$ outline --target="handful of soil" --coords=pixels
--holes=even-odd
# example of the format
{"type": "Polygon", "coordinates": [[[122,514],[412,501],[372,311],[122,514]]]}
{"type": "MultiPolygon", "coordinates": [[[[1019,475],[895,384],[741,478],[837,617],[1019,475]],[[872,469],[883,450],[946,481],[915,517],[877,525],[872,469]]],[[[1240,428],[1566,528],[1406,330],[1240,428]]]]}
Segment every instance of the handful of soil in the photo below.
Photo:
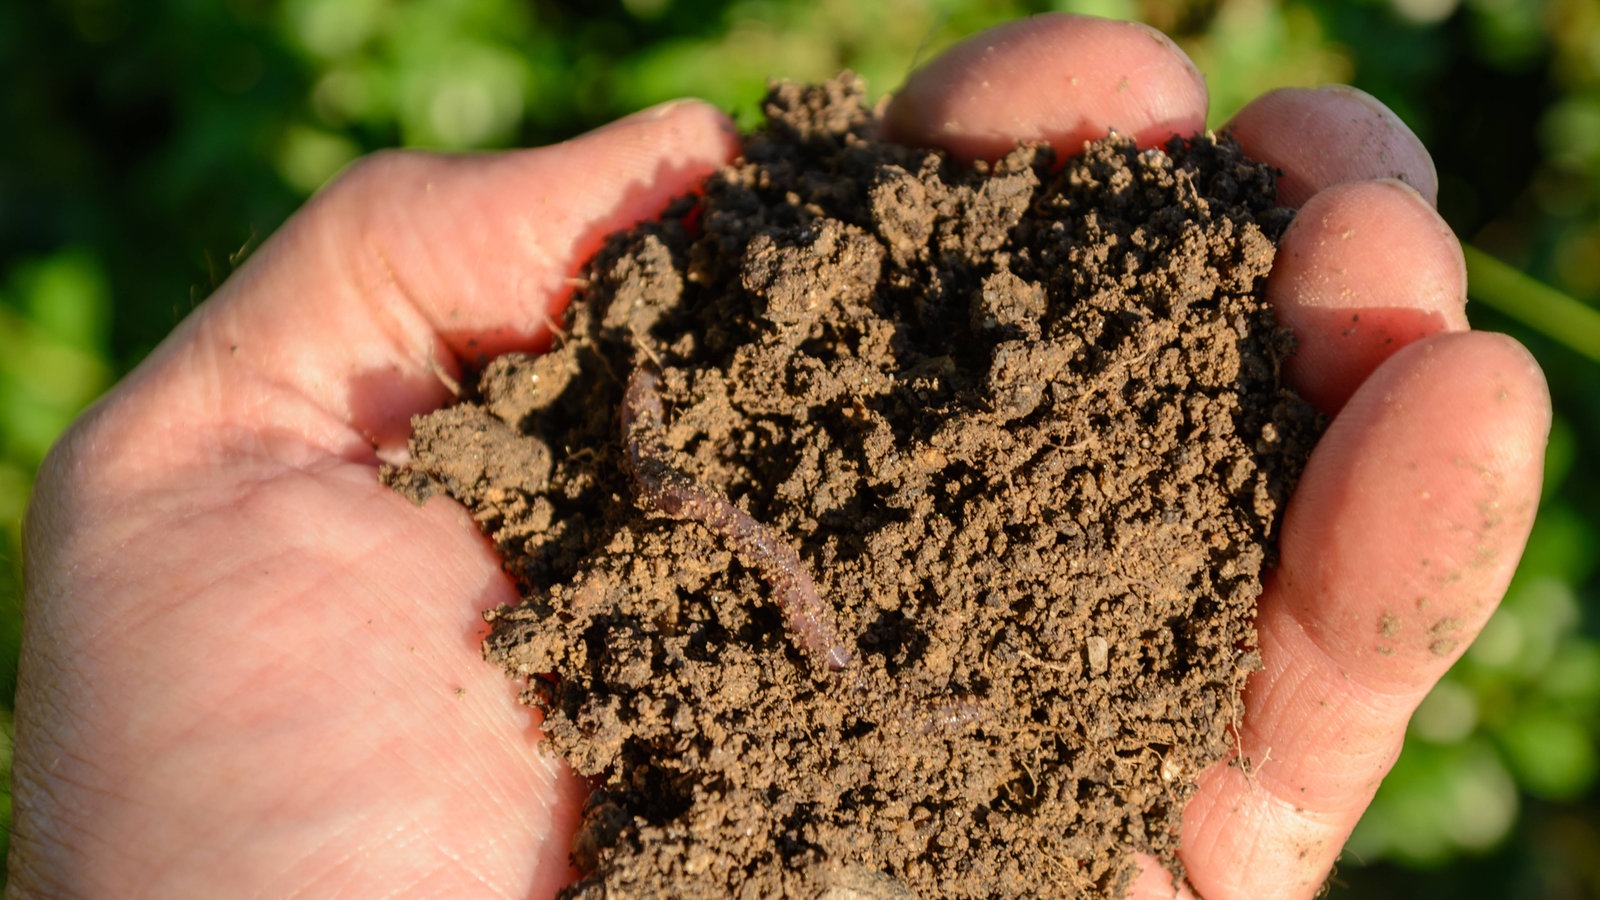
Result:
{"type": "Polygon", "coordinates": [[[1024,146],[997,163],[960,166],[938,152],[881,143],[859,81],[848,75],[819,86],[777,85],[741,158],[658,220],[613,238],[592,263],[551,352],[492,360],[461,403],[416,421],[409,463],[384,477],[419,501],[441,488],[470,508],[525,591],[522,605],[490,611],[486,656],[526,682],[523,700],[543,712],[547,745],[594,783],[572,854],[583,878],[566,896],[844,897],[1101,895],[1126,887],[1135,850],[1156,853],[1175,870],[1179,816],[1199,771],[1225,755],[1245,676],[1259,665],[1252,617],[1279,514],[1320,426],[1314,411],[1282,386],[1277,372],[1292,343],[1260,298],[1276,242],[1292,213],[1275,207],[1273,173],[1210,135],[1143,151],[1113,136],[1057,167],[1048,148],[1024,146]]]}

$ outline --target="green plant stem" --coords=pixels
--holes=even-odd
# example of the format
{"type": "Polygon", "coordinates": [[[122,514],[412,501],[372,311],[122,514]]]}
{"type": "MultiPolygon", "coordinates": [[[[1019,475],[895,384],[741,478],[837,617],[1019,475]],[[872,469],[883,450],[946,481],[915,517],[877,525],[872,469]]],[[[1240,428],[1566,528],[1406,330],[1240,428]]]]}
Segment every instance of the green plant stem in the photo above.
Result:
{"type": "Polygon", "coordinates": [[[1564,293],[1544,284],[1477,248],[1463,244],[1468,277],[1469,294],[1472,299],[1485,304],[1521,322],[1590,359],[1600,363],[1600,311],[1564,293]]]}

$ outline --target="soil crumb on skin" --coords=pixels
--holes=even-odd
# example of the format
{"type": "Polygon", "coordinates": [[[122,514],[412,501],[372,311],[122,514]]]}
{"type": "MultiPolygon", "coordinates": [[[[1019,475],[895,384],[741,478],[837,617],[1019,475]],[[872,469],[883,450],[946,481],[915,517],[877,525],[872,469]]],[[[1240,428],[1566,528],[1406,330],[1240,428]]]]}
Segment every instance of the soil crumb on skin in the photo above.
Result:
{"type": "Polygon", "coordinates": [[[1273,174],[1209,135],[1145,151],[1112,137],[1058,166],[1046,148],[1020,148],[998,163],[965,168],[932,151],[879,143],[858,79],[848,75],[819,86],[777,85],[766,100],[767,125],[746,140],[744,156],[658,220],[613,238],[590,266],[553,351],[490,361],[462,403],[416,421],[409,464],[384,476],[418,501],[441,489],[468,506],[524,589],[522,605],[491,611],[486,656],[526,682],[525,701],[543,712],[547,744],[594,783],[572,851],[582,877],[566,897],[1047,897],[1117,895],[1127,886],[1135,850],[1157,854],[1175,870],[1180,815],[1198,772],[1227,753],[1245,676],[1259,666],[1252,615],[1279,514],[1320,426],[1313,410],[1283,387],[1277,371],[1291,344],[1260,296],[1288,212],[1273,205],[1273,174]]]}

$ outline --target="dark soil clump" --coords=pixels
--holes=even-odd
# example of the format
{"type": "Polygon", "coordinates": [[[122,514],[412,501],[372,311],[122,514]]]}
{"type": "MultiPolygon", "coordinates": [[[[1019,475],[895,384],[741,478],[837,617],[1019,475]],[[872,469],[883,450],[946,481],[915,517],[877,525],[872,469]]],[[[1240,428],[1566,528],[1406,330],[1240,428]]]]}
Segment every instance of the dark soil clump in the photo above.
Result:
{"type": "Polygon", "coordinates": [[[1163,152],[1108,138],[1058,167],[1047,149],[1023,147],[996,164],[962,167],[934,152],[882,143],[853,77],[816,87],[777,86],[742,158],[655,222],[614,238],[592,264],[551,353],[492,360],[462,403],[417,421],[410,462],[385,477],[419,500],[439,488],[469,506],[526,592],[522,606],[492,611],[486,656],[526,682],[525,701],[543,711],[548,745],[595,784],[572,854],[584,877],[569,896],[912,897],[1115,895],[1127,882],[1134,850],[1155,853],[1175,868],[1178,820],[1197,773],[1226,754],[1244,679],[1259,663],[1251,618],[1281,509],[1319,427],[1313,411],[1281,385],[1277,370],[1291,343],[1259,296],[1289,212],[1273,206],[1273,175],[1223,139],[1174,140],[1163,152]]]}

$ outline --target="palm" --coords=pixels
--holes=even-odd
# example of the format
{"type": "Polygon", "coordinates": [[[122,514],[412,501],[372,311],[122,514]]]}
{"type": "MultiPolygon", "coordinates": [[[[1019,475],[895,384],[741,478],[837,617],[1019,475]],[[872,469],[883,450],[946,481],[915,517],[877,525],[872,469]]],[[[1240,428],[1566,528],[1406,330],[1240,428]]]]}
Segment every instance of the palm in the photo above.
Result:
{"type": "Polygon", "coordinates": [[[101,687],[90,731],[121,744],[130,764],[109,773],[108,791],[166,796],[196,813],[184,822],[149,820],[148,811],[105,803],[102,824],[136,836],[126,852],[168,862],[162,878],[183,872],[188,884],[163,882],[161,894],[242,875],[273,894],[305,886],[362,883],[362,891],[430,889],[454,897],[491,883],[505,894],[545,893],[565,869],[560,822],[578,793],[550,761],[527,751],[528,714],[516,708],[503,680],[478,660],[469,626],[476,610],[508,598],[508,588],[460,515],[439,503],[418,516],[374,483],[370,466],[336,459],[312,460],[307,469],[251,472],[251,489],[239,496],[237,473],[218,473],[221,484],[173,483],[158,471],[141,480],[152,497],[177,502],[233,495],[232,503],[195,511],[175,528],[165,511],[126,524],[136,543],[114,551],[162,559],[162,571],[92,616],[116,636],[84,651],[82,675],[101,687]]]}
{"type": "MultiPolygon", "coordinates": [[[[734,151],[725,120],[701,105],[656,112],[568,145],[475,161],[383,156],[344,178],[279,234],[51,456],[30,521],[28,626],[19,696],[13,881],[56,893],[207,895],[319,893],[545,896],[567,877],[566,849],[583,785],[537,749],[535,722],[477,650],[477,614],[515,594],[461,509],[441,500],[416,510],[376,483],[378,452],[400,446],[409,416],[447,400],[440,368],[539,341],[564,280],[605,233],[655,211],[734,151]]],[[[1209,895],[1278,896],[1310,893],[1391,760],[1410,709],[1461,649],[1420,626],[1375,644],[1380,616],[1438,600],[1428,620],[1455,622],[1450,637],[1470,638],[1499,595],[1531,518],[1547,404],[1537,373],[1510,343],[1464,331],[1459,261],[1429,208],[1403,189],[1366,182],[1312,198],[1273,275],[1272,298],[1304,346],[1293,380],[1337,420],[1308,470],[1284,531],[1283,564],[1261,607],[1264,672],[1252,681],[1240,742],[1256,765],[1211,769],[1185,819],[1184,854],[1193,882],[1209,895]],[[1434,529],[1434,522],[1469,522],[1463,533],[1434,529]]],[[[1031,137],[1070,147],[1108,127],[1152,139],[1203,125],[1204,87],[1175,51],[1136,29],[1049,16],[1008,27],[954,52],[915,77],[888,112],[898,136],[981,157],[1031,137]]],[[[1305,121],[1331,123],[1330,98],[1312,95],[1308,110],[1247,109],[1237,124],[1245,148],[1284,167],[1295,203],[1326,185],[1384,174],[1431,176],[1425,155],[1401,140],[1344,155],[1347,171],[1303,152],[1305,121]]],[[[1140,890],[1170,895],[1170,884],[1156,872],[1140,890]]]]}

